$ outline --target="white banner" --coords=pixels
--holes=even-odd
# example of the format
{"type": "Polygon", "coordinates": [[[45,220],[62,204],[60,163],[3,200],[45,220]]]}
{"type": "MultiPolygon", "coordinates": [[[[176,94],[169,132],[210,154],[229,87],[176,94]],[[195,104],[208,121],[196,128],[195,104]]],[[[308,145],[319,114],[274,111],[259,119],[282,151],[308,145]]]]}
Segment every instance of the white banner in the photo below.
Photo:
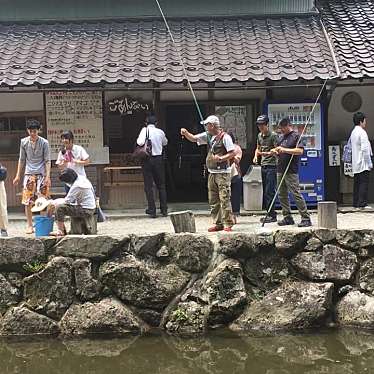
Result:
{"type": "Polygon", "coordinates": [[[50,92],[46,94],[46,110],[47,138],[51,146],[52,159],[57,159],[57,154],[61,146],[61,133],[67,130],[71,130],[74,135],[74,142],[84,147],[90,155],[94,153],[96,157],[90,157],[93,163],[108,163],[109,159],[107,148],[103,146],[103,120],[102,93],[99,91],[60,91],[56,92],[50,92]]]}

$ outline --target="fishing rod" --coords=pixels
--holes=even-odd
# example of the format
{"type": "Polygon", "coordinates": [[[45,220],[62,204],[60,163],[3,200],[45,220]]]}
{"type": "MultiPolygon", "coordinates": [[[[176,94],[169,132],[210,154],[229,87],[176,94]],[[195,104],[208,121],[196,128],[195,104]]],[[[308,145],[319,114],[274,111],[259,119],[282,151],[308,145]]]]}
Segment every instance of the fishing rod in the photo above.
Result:
{"type": "MultiPolygon", "coordinates": [[[[180,63],[182,67],[184,76],[187,82],[187,84],[193,98],[194,104],[200,119],[200,122],[206,132],[206,127],[201,123],[204,119],[193,88],[181,53],[177,46],[175,39],[165,15],[165,14],[162,8],[159,0],[155,0],[156,3],[161,15],[166,27],[168,33],[175,49],[180,63]]],[[[182,135],[179,149],[178,164],[178,168],[181,169],[183,148],[184,137],[182,135]]]]}
{"type": "MultiPolygon", "coordinates": [[[[170,27],[162,8],[159,0],[155,0],[165,24],[170,37],[175,48],[180,62],[183,70],[184,75],[187,81],[189,89],[191,93],[198,113],[200,117],[201,121],[203,121],[203,117],[199,106],[197,100],[196,96],[190,81],[182,56],[180,52],[176,46],[176,43],[170,27]]],[[[279,193],[281,187],[284,182],[287,173],[290,167],[292,161],[295,155],[291,155],[290,159],[284,172],[278,185],[276,192],[268,209],[264,220],[261,227],[264,227],[269,214],[275,203],[275,201],[279,193]]],[[[304,134],[307,127],[311,121],[311,117],[326,85],[328,80],[336,78],[337,77],[331,78],[326,78],[319,93],[305,124],[301,134],[297,142],[296,147],[297,148],[304,134]]],[[[182,152],[183,147],[183,143],[180,149],[180,152],[182,152]]],[[[181,164],[181,153],[180,154],[180,166],[181,164]]],[[[181,141],[183,142],[183,136],[181,141]]]]}
{"type": "MultiPolygon", "coordinates": [[[[274,205],[277,197],[284,181],[291,164],[293,159],[296,156],[292,154],[284,172],[278,184],[276,192],[267,211],[264,219],[262,223],[262,227],[264,227],[266,223],[266,221],[274,205]]],[[[312,115],[319,101],[323,91],[329,78],[326,78],[319,93],[315,102],[311,110],[301,133],[296,144],[295,148],[298,148],[299,145],[307,127],[310,124],[312,115]]]]}

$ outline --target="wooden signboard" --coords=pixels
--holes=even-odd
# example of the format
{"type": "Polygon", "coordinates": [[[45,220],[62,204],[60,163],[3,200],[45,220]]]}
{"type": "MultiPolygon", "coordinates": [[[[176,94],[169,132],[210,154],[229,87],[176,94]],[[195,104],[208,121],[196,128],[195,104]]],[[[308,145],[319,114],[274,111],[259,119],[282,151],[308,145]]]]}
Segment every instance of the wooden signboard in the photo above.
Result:
{"type": "Polygon", "coordinates": [[[216,113],[220,120],[221,125],[226,132],[232,132],[236,136],[237,142],[243,149],[247,148],[247,105],[236,105],[234,106],[216,106],[216,113]]]}
{"type": "Polygon", "coordinates": [[[99,91],[58,91],[47,93],[45,97],[46,109],[47,137],[51,147],[52,159],[56,159],[61,145],[61,141],[60,136],[63,131],[69,130],[73,131],[75,143],[84,147],[90,155],[91,162],[98,164],[105,164],[109,163],[109,152],[108,148],[103,146],[103,120],[102,93],[99,91]]]}

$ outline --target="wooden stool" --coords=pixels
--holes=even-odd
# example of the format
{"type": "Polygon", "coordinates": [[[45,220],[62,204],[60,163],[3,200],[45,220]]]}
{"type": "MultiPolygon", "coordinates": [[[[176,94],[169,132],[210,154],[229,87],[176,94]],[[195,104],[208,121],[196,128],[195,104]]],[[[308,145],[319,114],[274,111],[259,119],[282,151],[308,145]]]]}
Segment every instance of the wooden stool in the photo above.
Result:
{"type": "Polygon", "coordinates": [[[322,228],[335,229],[337,228],[337,203],[333,201],[326,201],[322,202],[318,202],[318,227],[322,228]]]}
{"type": "Polygon", "coordinates": [[[71,225],[70,234],[85,235],[96,235],[97,233],[97,215],[95,212],[95,214],[82,217],[70,217],[71,221],[71,225]]]}

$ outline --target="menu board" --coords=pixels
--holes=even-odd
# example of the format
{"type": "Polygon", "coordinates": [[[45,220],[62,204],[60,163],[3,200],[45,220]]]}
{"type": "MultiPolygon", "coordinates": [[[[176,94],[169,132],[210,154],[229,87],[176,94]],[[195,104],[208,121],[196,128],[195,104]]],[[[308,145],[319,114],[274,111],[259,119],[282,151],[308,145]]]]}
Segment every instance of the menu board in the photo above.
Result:
{"type": "Polygon", "coordinates": [[[237,105],[233,106],[216,106],[215,114],[219,117],[222,128],[227,132],[232,132],[236,138],[237,143],[244,149],[248,148],[247,147],[247,106],[243,105],[237,105]]]}
{"type": "Polygon", "coordinates": [[[109,153],[107,147],[103,147],[103,120],[102,93],[99,91],[57,91],[46,93],[46,110],[47,138],[51,146],[52,159],[56,159],[59,150],[61,146],[61,133],[67,130],[71,130],[74,135],[74,142],[84,147],[90,155],[91,161],[95,163],[107,163],[109,160],[109,153]],[[91,157],[91,153],[95,155],[94,159],[91,157]]]}

